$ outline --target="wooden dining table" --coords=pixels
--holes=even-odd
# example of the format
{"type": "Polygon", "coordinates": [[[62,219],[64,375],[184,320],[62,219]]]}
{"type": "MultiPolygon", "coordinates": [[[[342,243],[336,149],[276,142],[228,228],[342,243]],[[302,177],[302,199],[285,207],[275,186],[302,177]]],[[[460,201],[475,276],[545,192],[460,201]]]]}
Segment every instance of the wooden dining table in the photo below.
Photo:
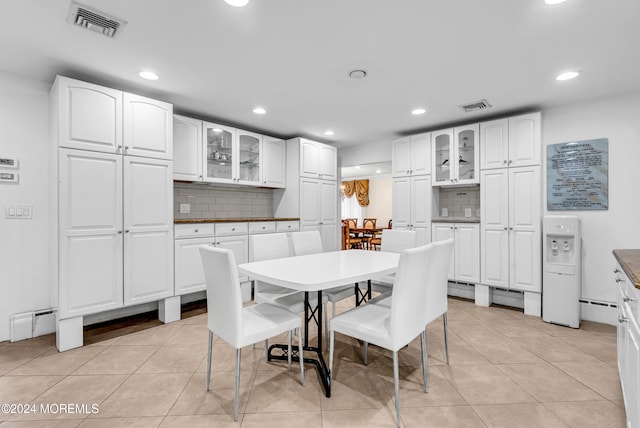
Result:
{"type": "Polygon", "coordinates": [[[366,234],[370,234],[373,236],[382,233],[383,230],[387,228],[388,227],[379,227],[369,228],[359,227],[357,228],[349,228],[349,232],[354,234],[358,237],[362,238],[366,234]]]}

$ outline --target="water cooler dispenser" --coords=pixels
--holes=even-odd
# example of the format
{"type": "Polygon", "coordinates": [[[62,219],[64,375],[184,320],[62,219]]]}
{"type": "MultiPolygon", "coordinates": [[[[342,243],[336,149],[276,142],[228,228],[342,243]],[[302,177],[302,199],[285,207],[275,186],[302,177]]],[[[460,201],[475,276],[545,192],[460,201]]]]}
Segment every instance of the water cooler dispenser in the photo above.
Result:
{"type": "Polygon", "coordinates": [[[543,224],[544,243],[543,248],[543,321],[568,326],[574,328],[579,328],[580,318],[581,278],[582,267],[580,223],[578,216],[566,215],[549,215],[544,217],[543,224]]]}

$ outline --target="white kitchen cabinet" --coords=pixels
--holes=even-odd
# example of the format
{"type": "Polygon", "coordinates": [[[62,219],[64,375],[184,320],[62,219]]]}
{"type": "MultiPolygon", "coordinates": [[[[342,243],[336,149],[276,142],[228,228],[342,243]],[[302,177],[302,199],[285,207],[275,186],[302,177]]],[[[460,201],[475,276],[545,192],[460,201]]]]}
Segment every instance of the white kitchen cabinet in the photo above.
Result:
{"type": "Polygon", "coordinates": [[[481,170],[509,167],[531,166],[540,164],[541,150],[541,117],[540,112],[480,123],[480,130],[481,170]]]}
{"type": "Polygon", "coordinates": [[[308,230],[319,230],[323,241],[323,250],[328,251],[334,251],[340,249],[340,228],[338,203],[339,199],[337,178],[337,160],[335,147],[329,146],[302,138],[287,139],[286,151],[287,155],[286,188],[274,190],[274,216],[282,218],[300,218],[299,228],[301,231],[308,230]]]}
{"type": "Polygon", "coordinates": [[[324,251],[332,251],[338,247],[338,238],[335,232],[338,226],[337,215],[338,210],[337,203],[338,199],[336,183],[332,181],[328,181],[316,179],[300,178],[300,230],[304,231],[311,230],[319,230],[321,234],[324,251]]]}
{"type": "Polygon", "coordinates": [[[51,94],[52,104],[51,113],[57,126],[55,130],[58,147],[63,147],[111,153],[120,153],[122,148],[122,105],[123,93],[113,89],[57,75],[51,94]]]}
{"type": "Polygon", "coordinates": [[[432,198],[431,175],[422,175],[424,176],[398,177],[393,179],[392,198],[392,208],[393,228],[403,230],[415,230],[418,236],[417,241],[417,245],[423,245],[431,242],[431,216],[432,198]]]}
{"type": "Polygon", "coordinates": [[[618,302],[617,355],[619,372],[627,419],[627,426],[636,428],[640,426],[640,381],[640,312],[639,308],[640,290],[635,287],[634,283],[623,270],[618,262],[614,271],[616,285],[618,289],[618,302]]]}
{"type": "Polygon", "coordinates": [[[482,171],[481,176],[481,238],[482,245],[481,258],[482,274],[481,283],[485,285],[537,293],[541,292],[541,230],[540,205],[541,201],[540,178],[540,166],[532,167],[506,168],[482,171]]]}
{"type": "Polygon", "coordinates": [[[146,158],[125,156],[124,161],[123,209],[124,233],[124,305],[132,305],[159,300],[173,295],[173,267],[173,203],[172,162],[146,158]]]}
{"type": "Polygon", "coordinates": [[[422,133],[397,139],[392,142],[392,177],[399,177],[415,175],[426,175],[431,174],[431,133],[422,133]]]}
{"type": "Polygon", "coordinates": [[[200,256],[199,249],[202,245],[215,245],[213,224],[175,225],[175,268],[174,273],[175,295],[182,295],[206,290],[206,286],[203,267],[200,256]]]}
{"type": "Polygon", "coordinates": [[[168,160],[172,159],[172,122],[173,108],[171,104],[64,77],[58,75],[52,90],[52,115],[56,124],[55,135],[59,147],[63,147],[102,152],[148,157],[168,160]]]}
{"type": "Polygon", "coordinates": [[[326,180],[337,180],[337,150],[335,147],[313,141],[308,139],[300,138],[300,147],[299,151],[300,157],[300,177],[314,178],[326,180]]]}
{"type": "Polygon", "coordinates": [[[60,257],[59,305],[60,317],[65,318],[89,314],[119,307],[163,299],[173,294],[173,249],[171,163],[166,161],[68,149],[59,149],[60,229],[59,251],[60,257]]]}
{"type": "Polygon", "coordinates": [[[432,237],[434,242],[450,239],[454,239],[454,253],[451,260],[449,268],[449,279],[453,281],[457,281],[469,283],[478,283],[480,280],[480,240],[479,225],[470,223],[433,223],[432,237]]]}
{"type": "Polygon", "coordinates": [[[123,142],[125,155],[169,160],[173,159],[173,106],[168,103],[128,93],[123,93],[123,142]]]}
{"type": "Polygon", "coordinates": [[[202,169],[203,165],[202,158],[203,154],[202,145],[202,121],[178,115],[173,115],[173,163],[174,180],[195,181],[202,181],[203,177],[202,169]]]}
{"type": "Polygon", "coordinates": [[[273,188],[284,188],[286,185],[286,143],[284,140],[266,136],[263,136],[262,177],[262,186],[273,188]]]}
{"type": "Polygon", "coordinates": [[[123,306],[123,276],[122,155],[67,149],[60,149],[58,154],[59,182],[59,268],[59,316],[63,318],[73,317],[117,308],[123,306]]]}
{"type": "Polygon", "coordinates": [[[478,123],[464,126],[431,132],[431,144],[433,168],[433,185],[463,185],[480,183],[477,168],[479,164],[478,136],[479,130],[478,123]]]}

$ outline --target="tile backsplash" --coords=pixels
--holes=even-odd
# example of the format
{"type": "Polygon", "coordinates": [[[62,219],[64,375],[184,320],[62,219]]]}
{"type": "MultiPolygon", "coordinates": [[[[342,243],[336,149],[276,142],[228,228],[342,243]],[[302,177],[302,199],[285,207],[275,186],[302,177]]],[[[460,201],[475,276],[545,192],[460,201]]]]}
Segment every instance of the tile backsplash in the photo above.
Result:
{"type": "Polygon", "coordinates": [[[471,209],[471,218],[478,219],[480,215],[476,215],[480,208],[480,187],[476,186],[456,187],[452,188],[440,186],[439,191],[439,209],[435,217],[442,217],[442,208],[447,208],[448,212],[448,217],[453,218],[465,218],[465,208],[471,209]]]}
{"type": "Polygon", "coordinates": [[[253,187],[210,185],[187,183],[174,183],[174,219],[226,218],[272,218],[274,213],[273,204],[273,190],[253,187]],[[180,204],[190,204],[190,214],[180,213],[180,204]]]}

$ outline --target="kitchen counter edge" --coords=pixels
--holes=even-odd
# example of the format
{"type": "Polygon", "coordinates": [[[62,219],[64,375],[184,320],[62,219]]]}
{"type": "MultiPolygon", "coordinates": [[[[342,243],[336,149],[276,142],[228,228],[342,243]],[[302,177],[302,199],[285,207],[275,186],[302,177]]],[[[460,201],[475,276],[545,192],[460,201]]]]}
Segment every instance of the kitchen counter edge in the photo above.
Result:
{"type": "Polygon", "coordinates": [[[248,222],[262,222],[285,221],[299,221],[299,218],[225,218],[223,219],[175,219],[173,224],[190,224],[213,223],[225,223],[248,222]]]}
{"type": "Polygon", "coordinates": [[[432,218],[432,223],[480,223],[480,219],[476,218],[434,218],[433,220],[432,218]]]}
{"type": "Polygon", "coordinates": [[[635,288],[640,289],[640,249],[614,249],[613,254],[628,277],[633,281],[635,288]]]}

